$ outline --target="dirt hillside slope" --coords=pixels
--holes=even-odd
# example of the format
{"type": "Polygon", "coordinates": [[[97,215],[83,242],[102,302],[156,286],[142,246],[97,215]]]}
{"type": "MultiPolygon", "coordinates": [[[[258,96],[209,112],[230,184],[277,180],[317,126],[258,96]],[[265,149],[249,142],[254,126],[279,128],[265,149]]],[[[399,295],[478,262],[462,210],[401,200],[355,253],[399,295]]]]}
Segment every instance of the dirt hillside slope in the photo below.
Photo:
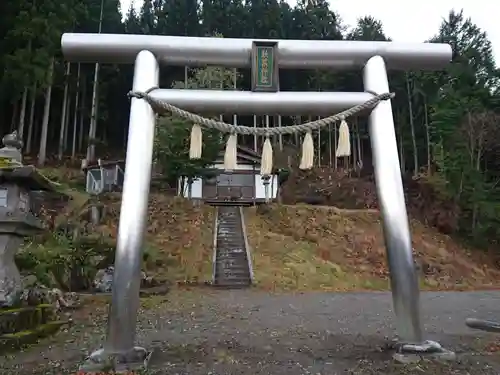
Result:
{"type": "MultiPolygon", "coordinates": [[[[336,170],[326,167],[322,167],[307,171],[293,170],[282,188],[282,201],[286,204],[294,204],[298,202],[307,202],[312,200],[317,204],[349,209],[379,209],[375,183],[372,173],[359,176],[355,172],[350,173],[340,169],[336,170]]],[[[449,234],[456,232],[458,227],[459,208],[455,202],[450,200],[441,194],[435,189],[442,181],[424,176],[415,177],[411,176],[404,176],[404,187],[406,199],[407,210],[410,216],[444,233],[449,234]]]]}
{"type": "Polygon", "coordinates": [[[214,211],[213,207],[203,205],[198,206],[189,200],[177,197],[171,197],[160,194],[150,194],[149,215],[146,239],[155,252],[153,259],[155,264],[151,267],[156,273],[173,282],[197,283],[211,280],[212,274],[212,266],[214,211]]]}
{"type": "MultiPolygon", "coordinates": [[[[183,282],[193,283],[202,282],[211,280],[212,265],[214,209],[209,206],[198,206],[186,199],[156,193],[150,194],[146,240],[151,259],[148,263],[149,270],[160,278],[175,283],[183,282]]],[[[114,203],[115,217],[108,221],[107,226],[117,225],[120,203],[120,199],[114,203]]]]}
{"type": "MultiPolygon", "coordinates": [[[[246,212],[247,230],[252,251],[255,277],[259,286],[265,289],[290,290],[381,290],[388,289],[388,273],[385,256],[385,250],[379,214],[377,210],[352,210],[338,209],[333,207],[273,205],[257,209],[249,208],[246,212]]],[[[411,224],[412,229],[414,252],[424,289],[466,290],[471,289],[488,289],[500,286],[500,272],[489,258],[462,246],[449,237],[423,225],[413,220],[411,224]]]]}
{"type": "MultiPolygon", "coordinates": [[[[211,280],[212,266],[214,210],[212,206],[200,205],[195,205],[192,201],[159,193],[151,193],[149,199],[147,223],[144,251],[146,255],[144,270],[159,281],[166,281],[172,283],[197,283],[211,280]]],[[[110,193],[99,196],[99,201],[104,207],[105,216],[100,226],[92,227],[93,232],[113,242],[117,239],[121,201],[121,193],[110,193]]],[[[82,219],[79,224],[81,226],[86,225],[82,219]]]]}

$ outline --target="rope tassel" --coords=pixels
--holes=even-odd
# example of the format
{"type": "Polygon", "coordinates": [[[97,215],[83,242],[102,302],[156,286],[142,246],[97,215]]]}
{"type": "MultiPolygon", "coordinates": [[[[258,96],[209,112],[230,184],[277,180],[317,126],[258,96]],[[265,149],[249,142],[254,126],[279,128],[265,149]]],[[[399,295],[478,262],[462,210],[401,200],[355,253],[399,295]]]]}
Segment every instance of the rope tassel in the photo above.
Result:
{"type": "Polygon", "coordinates": [[[301,160],[299,168],[305,170],[312,169],[314,161],[314,144],[312,134],[309,130],[305,135],[302,146],[302,153],[301,160]]]}
{"type": "Polygon", "coordinates": [[[266,137],[263,147],[262,155],[261,160],[261,168],[260,172],[261,176],[269,176],[272,174],[273,160],[273,152],[272,145],[270,141],[269,137],[266,137]]]}
{"type": "Polygon", "coordinates": [[[235,170],[237,166],[237,135],[238,134],[234,133],[229,135],[226,145],[225,153],[224,158],[224,167],[226,171],[228,171],[235,170]]]}
{"type": "Polygon", "coordinates": [[[348,125],[344,118],[342,120],[339,129],[339,135],[337,148],[336,153],[336,157],[341,157],[350,156],[351,154],[350,134],[348,125]]]}
{"type": "Polygon", "coordinates": [[[201,159],[202,153],[202,130],[200,125],[198,124],[194,124],[191,130],[190,143],[189,158],[192,159],[201,159]]]}

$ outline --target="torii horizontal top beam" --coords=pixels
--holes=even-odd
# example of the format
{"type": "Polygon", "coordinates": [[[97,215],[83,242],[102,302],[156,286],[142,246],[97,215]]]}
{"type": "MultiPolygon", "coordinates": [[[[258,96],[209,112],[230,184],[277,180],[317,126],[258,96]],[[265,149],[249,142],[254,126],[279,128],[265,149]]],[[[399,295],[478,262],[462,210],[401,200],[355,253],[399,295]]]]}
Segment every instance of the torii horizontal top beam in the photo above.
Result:
{"type": "MultiPolygon", "coordinates": [[[[214,65],[232,67],[250,67],[251,63],[252,39],[219,38],[211,37],[183,37],[148,35],[67,33],[62,36],[62,51],[67,61],[87,63],[93,62],[127,64],[132,64],[140,50],[149,50],[163,63],[169,65],[194,66],[214,65]]],[[[364,66],[369,58],[376,55],[383,57],[389,69],[405,70],[412,69],[432,70],[441,69],[449,63],[452,57],[452,49],[448,44],[359,41],[299,40],[262,40],[258,41],[278,42],[278,63],[281,68],[301,68],[305,69],[324,68],[341,69],[364,66]]]]}
{"type": "Polygon", "coordinates": [[[291,92],[283,91],[274,93],[224,90],[194,90],[172,89],[156,89],[149,93],[152,98],[165,102],[193,113],[218,114],[261,115],[304,115],[329,116],[352,107],[362,104],[373,98],[372,93],[362,92],[291,92]]]}

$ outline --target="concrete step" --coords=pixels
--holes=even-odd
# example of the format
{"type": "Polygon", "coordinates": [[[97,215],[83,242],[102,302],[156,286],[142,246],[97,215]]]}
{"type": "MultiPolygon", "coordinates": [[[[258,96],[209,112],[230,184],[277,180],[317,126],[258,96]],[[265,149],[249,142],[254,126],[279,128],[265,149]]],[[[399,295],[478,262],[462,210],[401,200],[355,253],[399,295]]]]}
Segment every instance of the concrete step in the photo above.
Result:
{"type": "Polygon", "coordinates": [[[233,283],[224,283],[214,284],[213,287],[220,289],[245,289],[251,287],[251,283],[250,281],[246,283],[237,283],[239,284],[233,283]]]}
{"type": "Polygon", "coordinates": [[[216,275],[227,277],[249,277],[250,273],[249,275],[248,269],[244,269],[241,267],[236,268],[232,268],[216,267],[215,270],[216,275]]]}
{"type": "Polygon", "coordinates": [[[223,277],[216,279],[216,284],[221,285],[219,284],[224,284],[228,285],[232,283],[237,284],[235,285],[242,284],[250,284],[251,282],[249,277],[223,277]]]}
{"type": "Polygon", "coordinates": [[[246,278],[250,277],[248,270],[242,269],[230,269],[230,270],[226,268],[216,268],[215,272],[217,276],[226,278],[227,277],[232,278],[230,277],[243,278],[241,277],[246,278]]]}
{"type": "Polygon", "coordinates": [[[224,267],[228,268],[230,267],[241,268],[248,268],[248,264],[246,260],[247,259],[233,258],[227,258],[223,259],[216,259],[216,266],[224,267]]]}
{"type": "Polygon", "coordinates": [[[243,284],[243,285],[247,284],[251,284],[250,279],[251,278],[247,276],[245,277],[228,277],[220,275],[217,279],[218,284],[225,284],[227,285],[232,284],[239,285],[243,284]]]}
{"type": "Polygon", "coordinates": [[[240,249],[222,248],[223,249],[218,249],[217,257],[221,259],[228,258],[238,259],[239,258],[246,261],[246,252],[245,250],[241,251],[240,249]]]}
{"type": "Polygon", "coordinates": [[[220,249],[220,251],[217,258],[218,260],[229,259],[240,259],[245,262],[247,261],[246,253],[244,251],[242,252],[233,250],[225,249],[220,249]]]}
{"type": "Polygon", "coordinates": [[[237,206],[243,206],[247,207],[253,205],[253,202],[247,201],[227,201],[214,199],[212,200],[208,199],[204,202],[210,205],[218,207],[237,206]]]}
{"type": "Polygon", "coordinates": [[[244,254],[246,253],[245,248],[240,246],[242,244],[226,244],[226,246],[219,246],[218,248],[222,253],[223,251],[230,252],[236,254],[244,254]]]}
{"type": "Polygon", "coordinates": [[[222,244],[226,243],[233,244],[238,244],[244,246],[244,239],[243,234],[235,234],[230,237],[229,237],[225,234],[223,235],[219,235],[217,236],[218,242],[218,244],[222,244]]]}

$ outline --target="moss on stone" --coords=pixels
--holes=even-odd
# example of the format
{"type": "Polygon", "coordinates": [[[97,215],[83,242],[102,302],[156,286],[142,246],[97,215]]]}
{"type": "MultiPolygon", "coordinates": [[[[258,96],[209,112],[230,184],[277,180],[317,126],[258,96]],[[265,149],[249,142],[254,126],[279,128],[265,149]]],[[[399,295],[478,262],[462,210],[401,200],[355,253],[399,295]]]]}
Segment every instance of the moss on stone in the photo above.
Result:
{"type": "Polygon", "coordinates": [[[50,322],[54,317],[53,306],[46,304],[36,306],[4,309],[0,310],[0,335],[9,334],[33,329],[43,324],[50,322]]]}
{"type": "Polygon", "coordinates": [[[54,321],[39,325],[33,329],[0,335],[0,353],[3,353],[17,350],[28,345],[34,344],[40,339],[55,334],[59,330],[61,326],[67,323],[63,321],[54,321]]]}

